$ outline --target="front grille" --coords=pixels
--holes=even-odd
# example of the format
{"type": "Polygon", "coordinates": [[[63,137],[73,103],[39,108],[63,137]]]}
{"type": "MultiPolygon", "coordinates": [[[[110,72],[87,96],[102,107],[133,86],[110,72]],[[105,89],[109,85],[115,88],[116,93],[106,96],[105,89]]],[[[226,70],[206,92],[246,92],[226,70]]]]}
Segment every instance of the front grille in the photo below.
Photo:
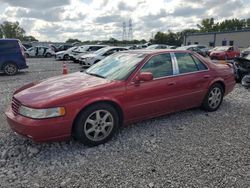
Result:
{"type": "Polygon", "coordinates": [[[15,116],[16,114],[17,116],[19,109],[19,108],[21,104],[18,100],[13,97],[12,100],[12,110],[15,116]]]}

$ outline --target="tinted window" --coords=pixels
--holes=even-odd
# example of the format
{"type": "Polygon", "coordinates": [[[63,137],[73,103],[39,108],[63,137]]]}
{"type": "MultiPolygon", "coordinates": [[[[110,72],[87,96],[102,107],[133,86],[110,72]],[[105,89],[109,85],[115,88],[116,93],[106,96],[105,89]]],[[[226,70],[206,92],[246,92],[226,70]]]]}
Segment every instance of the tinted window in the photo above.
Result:
{"type": "Polygon", "coordinates": [[[208,69],[199,59],[194,56],[192,56],[193,59],[198,67],[199,70],[207,70],[208,69]]]}
{"type": "Polygon", "coordinates": [[[185,53],[176,53],[175,55],[178,63],[179,69],[179,71],[182,75],[182,73],[186,73],[198,71],[198,67],[195,63],[193,59],[190,55],[191,54],[185,53]]]}
{"type": "Polygon", "coordinates": [[[141,72],[150,72],[152,73],[154,78],[158,78],[168,76],[173,75],[173,70],[172,65],[171,58],[170,54],[161,54],[153,57],[145,64],[141,70],[141,72]]]}
{"type": "Polygon", "coordinates": [[[5,49],[11,49],[16,48],[16,43],[18,42],[14,41],[0,41],[0,49],[4,50],[5,49]]]}
{"type": "Polygon", "coordinates": [[[89,49],[89,51],[96,51],[104,47],[102,46],[91,46],[89,49]]]}

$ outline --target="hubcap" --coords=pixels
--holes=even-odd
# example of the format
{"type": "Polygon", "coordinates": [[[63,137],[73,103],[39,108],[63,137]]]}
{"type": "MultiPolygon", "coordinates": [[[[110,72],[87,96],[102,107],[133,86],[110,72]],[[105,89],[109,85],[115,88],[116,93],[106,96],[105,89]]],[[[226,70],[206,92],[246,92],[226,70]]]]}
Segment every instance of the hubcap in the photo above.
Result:
{"type": "Polygon", "coordinates": [[[222,97],[222,92],[220,88],[216,87],[214,88],[213,88],[209,95],[208,102],[209,106],[214,109],[218,107],[221,101],[222,97]]]}
{"type": "Polygon", "coordinates": [[[4,69],[6,74],[11,75],[15,73],[16,71],[16,67],[15,66],[11,64],[7,64],[4,69]]]}
{"type": "Polygon", "coordinates": [[[87,120],[85,121],[84,128],[84,132],[88,139],[92,140],[93,141],[99,141],[104,139],[109,135],[113,128],[114,124],[114,122],[113,117],[111,113],[105,110],[97,110],[88,116],[87,120]]]}

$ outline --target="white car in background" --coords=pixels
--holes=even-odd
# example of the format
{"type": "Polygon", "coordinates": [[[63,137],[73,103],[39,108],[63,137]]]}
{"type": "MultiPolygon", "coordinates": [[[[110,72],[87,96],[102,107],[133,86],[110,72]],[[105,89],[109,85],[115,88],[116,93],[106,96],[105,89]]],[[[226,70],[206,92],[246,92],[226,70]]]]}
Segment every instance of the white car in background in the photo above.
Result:
{"type": "Polygon", "coordinates": [[[25,52],[25,56],[28,57],[36,57],[40,56],[41,58],[41,56],[46,57],[51,57],[55,55],[55,53],[51,48],[44,46],[35,46],[37,47],[32,47],[26,50],[25,52]]]}
{"type": "Polygon", "coordinates": [[[70,60],[70,56],[69,56],[72,51],[77,49],[79,47],[75,46],[68,49],[68,50],[56,52],[55,57],[56,60],[70,60]]]}
{"type": "Polygon", "coordinates": [[[80,46],[76,49],[71,52],[69,56],[70,56],[70,59],[74,61],[76,63],[80,62],[79,61],[79,58],[83,55],[87,53],[89,53],[94,52],[102,48],[107,47],[107,45],[82,45],[84,46],[80,46]]]}
{"type": "Polygon", "coordinates": [[[110,55],[120,51],[128,50],[127,48],[123,47],[106,47],[104,48],[103,48],[93,53],[83,55],[79,60],[79,63],[83,65],[83,67],[89,67],[101,60],[110,55]]]}

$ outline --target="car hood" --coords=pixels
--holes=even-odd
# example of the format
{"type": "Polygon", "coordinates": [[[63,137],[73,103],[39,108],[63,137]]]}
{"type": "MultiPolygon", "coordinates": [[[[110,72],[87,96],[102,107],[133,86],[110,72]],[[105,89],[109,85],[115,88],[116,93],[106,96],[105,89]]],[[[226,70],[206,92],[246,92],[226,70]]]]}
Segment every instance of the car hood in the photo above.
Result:
{"type": "Polygon", "coordinates": [[[57,54],[57,55],[65,53],[67,51],[60,51],[55,53],[57,54]]]}
{"type": "Polygon", "coordinates": [[[24,105],[37,108],[48,106],[53,103],[60,101],[74,100],[74,97],[78,97],[89,92],[90,91],[104,85],[108,85],[112,83],[112,81],[89,75],[85,73],[81,72],[75,73],[53,77],[43,81],[31,84],[24,86],[18,90],[13,96],[18,100],[24,105]]]}

